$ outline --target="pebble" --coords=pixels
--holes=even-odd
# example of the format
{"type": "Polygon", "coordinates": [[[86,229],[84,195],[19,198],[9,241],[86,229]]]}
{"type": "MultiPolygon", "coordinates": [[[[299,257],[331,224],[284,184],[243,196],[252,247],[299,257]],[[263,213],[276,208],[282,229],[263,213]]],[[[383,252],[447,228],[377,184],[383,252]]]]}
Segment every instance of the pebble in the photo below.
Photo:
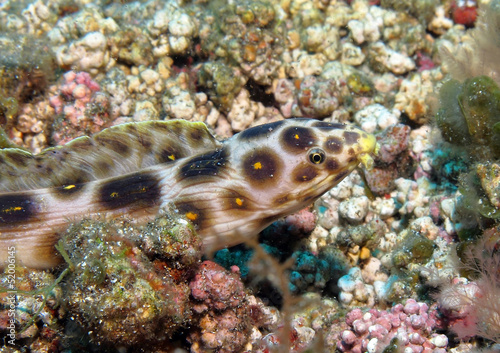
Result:
{"type": "Polygon", "coordinates": [[[370,202],[367,196],[362,196],[360,197],[353,197],[345,201],[342,201],[339,206],[339,214],[345,219],[351,223],[359,223],[363,221],[368,212],[368,209],[370,202]]]}

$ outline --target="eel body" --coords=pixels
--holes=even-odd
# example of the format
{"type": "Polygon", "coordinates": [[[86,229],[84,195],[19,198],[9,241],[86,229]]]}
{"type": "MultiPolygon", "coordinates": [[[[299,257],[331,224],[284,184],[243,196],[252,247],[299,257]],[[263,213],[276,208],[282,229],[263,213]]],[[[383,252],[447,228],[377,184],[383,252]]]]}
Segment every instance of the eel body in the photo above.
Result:
{"type": "Polygon", "coordinates": [[[179,120],[124,124],[109,128],[91,137],[78,138],[61,147],[51,148],[36,156],[18,149],[0,149],[0,268],[7,264],[7,248],[14,247],[18,263],[34,268],[51,268],[61,261],[54,247],[69,224],[92,216],[108,218],[127,217],[143,223],[155,218],[160,209],[172,206],[193,223],[207,247],[236,245],[245,237],[255,235],[275,220],[307,206],[339,182],[361,163],[368,167],[374,162],[369,155],[376,152],[377,144],[374,136],[352,126],[306,119],[288,119],[248,129],[223,142],[216,140],[209,132],[204,124],[179,120]]]}

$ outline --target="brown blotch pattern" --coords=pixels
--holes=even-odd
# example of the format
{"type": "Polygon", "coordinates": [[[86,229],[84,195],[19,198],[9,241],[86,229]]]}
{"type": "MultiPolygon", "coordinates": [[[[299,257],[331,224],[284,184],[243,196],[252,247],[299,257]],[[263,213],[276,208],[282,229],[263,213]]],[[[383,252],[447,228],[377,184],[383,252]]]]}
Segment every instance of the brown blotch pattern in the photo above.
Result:
{"type": "Polygon", "coordinates": [[[179,121],[170,121],[169,124],[158,124],[158,126],[159,130],[163,130],[171,132],[179,136],[184,134],[184,125],[179,121]]]}
{"type": "Polygon", "coordinates": [[[309,181],[313,179],[318,175],[317,171],[314,167],[308,166],[304,167],[301,167],[296,170],[293,177],[295,181],[300,182],[304,182],[309,181]]]}
{"type": "Polygon", "coordinates": [[[324,147],[326,151],[337,154],[341,153],[343,149],[343,143],[341,139],[337,137],[333,136],[334,137],[329,137],[327,141],[326,140],[325,145],[324,147]]]}
{"type": "Polygon", "coordinates": [[[311,129],[304,127],[291,127],[284,129],[284,130],[281,136],[281,143],[284,148],[291,151],[302,151],[307,149],[313,146],[317,139],[315,135],[311,129]]]}
{"type": "Polygon", "coordinates": [[[73,197],[77,194],[82,192],[85,188],[86,184],[84,178],[75,178],[75,181],[67,181],[62,183],[61,182],[62,186],[54,187],[53,192],[54,197],[60,198],[64,199],[68,197],[73,197]]]}
{"type": "Polygon", "coordinates": [[[352,147],[348,149],[348,155],[352,156],[355,155],[355,151],[352,147]]]}
{"type": "Polygon", "coordinates": [[[138,134],[138,129],[136,124],[126,124],[124,128],[125,132],[134,136],[137,136],[138,134]]]}
{"type": "Polygon", "coordinates": [[[174,204],[180,214],[184,215],[189,221],[199,228],[201,227],[205,218],[205,214],[190,201],[185,201],[181,200],[175,201],[174,204]]]}
{"type": "Polygon", "coordinates": [[[269,184],[273,184],[278,181],[279,177],[280,177],[279,172],[281,168],[281,162],[278,156],[268,148],[263,148],[252,152],[243,158],[243,169],[248,181],[252,184],[260,186],[266,186],[269,184]]]}
{"type": "Polygon", "coordinates": [[[69,142],[68,145],[69,146],[74,150],[85,150],[93,148],[95,144],[94,140],[86,136],[82,137],[80,137],[76,139],[69,142]]]}
{"type": "Polygon", "coordinates": [[[96,162],[96,167],[94,170],[97,175],[101,175],[105,176],[110,174],[114,167],[114,161],[108,160],[101,160],[96,162]]]}
{"type": "Polygon", "coordinates": [[[334,171],[338,170],[340,165],[339,161],[335,158],[331,157],[332,158],[328,158],[325,164],[326,165],[326,169],[330,171],[334,171]]]}
{"type": "Polygon", "coordinates": [[[149,150],[153,144],[153,139],[151,134],[143,131],[137,137],[138,142],[140,143],[145,150],[149,150]]]}
{"type": "Polygon", "coordinates": [[[0,230],[3,224],[8,224],[19,223],[27,221],[31,218],[36,214],[36,203],[30,195],[24,194],[7,194],[3,195],[0,195],[0,230]]]}
{"type": "Polygon", "coordinates": [[[190,136],[193,141],[197,141],[201,139],[202,137],[202,131],[201,131],[198,129],[192,129],[194,130],[190,132],[190,136]]]}
{"type": "Polygon", "coordinates": [[[179,147],[172,144],[170,145],[164,146],[160,151],[157,158],[160,164],[161,163],[170,163],[184,157],[184,156],[179,147]]]}
{"type": "Polygon", "coordinates": [[[357,143],[360,137],[359,133],[355,132],[347,131],[346,130],[343,134],[345,141],[348,145],[353,145],[351,144],[357,143]]]}
{"type": "Polygon", "coordinates": [[[274,205],[281,205],[289,201],[289,195],[287,194],[283,195],[281,195],[274,199],[273,202],[274,205]]]}
{"type": "Polygon", "coordinates": [[[127,143],[121,141],[117,138],[113,138],[97,134],[95,137],[96,142],[100,145],[104,147],[112,150],[117,153],[123,157],[126,157],[130,155],[131,151],[131,150],[127,143]]]}
{"type": "Polygon", "coordinates": [[[4,155],[7,162],[15,166],[20,167],[26,167],[31,159],[33,158],[32,155],[20,150],[10,150],[8,151],[4,151],[4,155]]]}

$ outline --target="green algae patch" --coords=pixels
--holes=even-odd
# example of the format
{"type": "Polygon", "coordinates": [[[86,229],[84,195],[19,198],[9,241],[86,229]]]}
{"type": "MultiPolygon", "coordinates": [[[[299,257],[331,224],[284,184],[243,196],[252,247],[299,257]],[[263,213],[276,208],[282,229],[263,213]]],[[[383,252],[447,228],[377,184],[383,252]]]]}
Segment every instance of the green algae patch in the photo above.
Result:
{"type": "MultiPolygon", "coordinates": [[[[10,124],[13,120],[13,118],[17,115],[19,106],[17,100],[12,97],[6,97],[0,94],[0,127],[5,127],[10,124]]],[[[0,148],[2,148],[2,142],[0,139],[0,148]]]]}
{"type": "Polygon", "coordinates": [[[445,140],[457,146],[465,146],[473,158],[483,160],[500,157],[500,89],[493,79],[486,76],[480,76],[465,80],[463,84],[455,80],[447,81],[440,90],[440,99],[441,107],[436,116],[436,121],[445,140]]]}
{"type": "Polygon", "coordinates": [[[398,268],[406,268],[413,263],[426,263],[431,257],[434,250],[434,243],[419,233],[413,231],[408,233],[400,243],[397,248],[393,253],[392,260],[393,265],[398,268]]]}

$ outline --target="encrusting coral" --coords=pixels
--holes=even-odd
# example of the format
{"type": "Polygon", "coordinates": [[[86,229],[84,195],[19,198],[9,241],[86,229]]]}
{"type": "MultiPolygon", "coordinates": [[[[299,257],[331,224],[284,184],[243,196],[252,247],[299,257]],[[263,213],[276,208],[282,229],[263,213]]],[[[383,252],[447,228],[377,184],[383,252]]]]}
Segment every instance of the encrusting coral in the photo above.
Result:
{"type": "Polygon", "coordinates": [[[461,245],[459,267],[463,275],[469,278],[457,278],[442,288],[438,296],[439,310],[445,314],[446,324],[461,339],[469,339],[475,336],[479,336],[500,344],[500,254],[497,249],[500,242],[500,226],[497,225],[485,231],[480,239],[474,243],[469,241],[461,245]]]}

